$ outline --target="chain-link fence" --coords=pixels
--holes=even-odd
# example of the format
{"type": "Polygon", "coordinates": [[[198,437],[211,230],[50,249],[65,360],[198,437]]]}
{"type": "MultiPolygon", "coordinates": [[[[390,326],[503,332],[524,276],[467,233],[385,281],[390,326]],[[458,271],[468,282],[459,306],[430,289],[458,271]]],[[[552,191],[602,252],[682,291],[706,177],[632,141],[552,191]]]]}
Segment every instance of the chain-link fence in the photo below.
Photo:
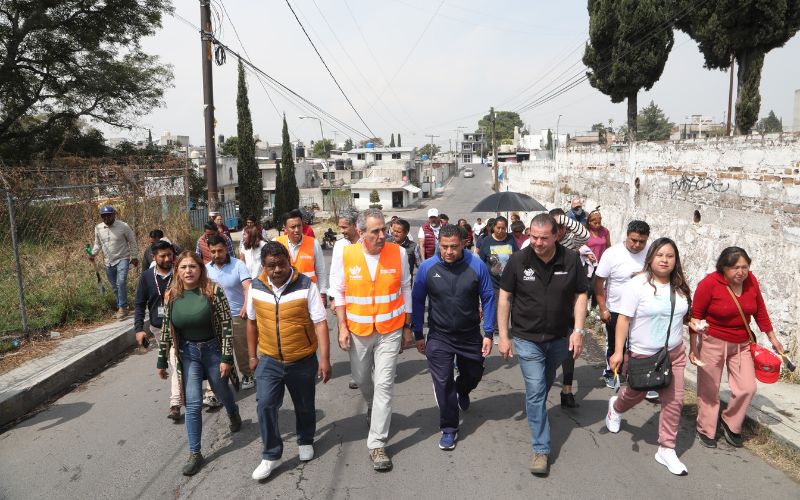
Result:
{"type": "MultiPolygon", "coordinates": [[[[137,238],[137,258],[141,259],[143,251],[150,242],[147,234],[153,229],[161,229],[169,240],[192,249],[188,214],[186,169],[179,161],[167,160],[162,163],[142,165],[131,162],[108,164],[87,161],[65,160],[58,166],[2,168],[0,176],[0,244],[4,250],[0,255],[0,340],[43,332],[65,324],[91,321],[105,317],[115,308],[116,303],[105,275],[102,257],[96,259],[97,268],[88,260],[85,246],[94,242],[94,228],[100,221],[98,207],[111,204],[117,212],[117,219],[129,223],[137,238]],[[98,275],[105,288],[104,295],[99,294],[98,275]]],[[[131,305],[140,270],[132,266],[129,275],[129,301],[131,305]]]]}

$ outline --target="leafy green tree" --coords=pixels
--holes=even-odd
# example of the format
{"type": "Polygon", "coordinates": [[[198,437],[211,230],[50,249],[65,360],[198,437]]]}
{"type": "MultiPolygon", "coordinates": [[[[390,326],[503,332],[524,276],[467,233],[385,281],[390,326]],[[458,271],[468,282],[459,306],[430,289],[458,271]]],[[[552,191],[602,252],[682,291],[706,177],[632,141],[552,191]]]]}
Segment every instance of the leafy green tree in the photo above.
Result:
{"type": "Polygon", "coordinates": [[[782,46],[795,35],[800,27],[800,2],[793,0],[717,0],[702,2],[695,0],[679,0],[675,8],[686,14],[677,20],[677,27],[695,40],[704,56],[706,68],[724,70],[730,67],[732,56],[738,65],[737,80],[737,94],[735,120],[738,132],[747,135],[756,123],[760,109],[761,97],[759,92],[761,73],[765,56],[771,50],[782,46]]]}
{"type": "Polygon", "coordinates": [[[220,147],[219,154],[226,156],[238,156],[238,136],[228,136],[225,140],[220,147]]]}
{"type": "Polygon", "coordinates": [[[669,139],[673,125],[662,111],[652,100],[649,105],[642,109],[637,118],[637,125],[638,129],[637,136],[639,140],[650,141],[661,141],[669,139]]]}
{"type": "Polygon", "coordinates": [[[190,201],[196,205],[206,200],[207,198],[207,182],[205,178],[199,175],[195,168],[189,167],[189,195],[190,201]]]}
{"type": "Polygon", "coordinates": [[[597,131],[598,133],[599,144],[607,144],[607,130],[605,125],[601,122],[595,124],[591,126],[591,131],[597,131]]]}
{"type": "Polygon", "coordinates": [[[282,176],[281,160],[276,162],[275,179],[275,196],[273,208],[273,225],[280,230],[281,228],[281,216],[288,211],[285,199],[282,176]]]}
{"type": "Polygon", "coordinates": [[[292,152],[292,146],[290,141],[287,123],[284,114],[282,137],[282,153],[281,170],[283,198],[285,205],[285,211],[291,210],[299,207],[299,191],[296,180],[295,174],[295,170],[292,152]]]}
{"type": "Polygon", "coordinates": [[[390,142],[389,147],[393,147],[392,148],[396,147],[395,144],[395,140],[394,133],[392,133],[390,142]]]}
{"type": "Polygon", "coordinates": [[[171,67],[158,61],[158,57],[144,53],[140,42],[161,29],[162,15],[172,9],[169,0],[116,0],[112,2],[96,0],[50,0],[44,1],[6,0],[0,10],[0,145],[16,139],[38,140],[37,136],[52,134],[53,127],[68,128],[77,118],[88,117],[117,127],[130,128],[136,117],[146,113],[161,104],[164,90],[172,81],[171,67]]]}
{"type": "Polygon", "coordinates": [[[330,158],[330,153],[335,147],[334,142],[328,139],[323,139],[323,140],[315,142],[313,146],[313,153],[314,157],[319,158],[330,158]]]}
{"type": "Polygon", "coordinates": [[[418,149],[418,156],[421,157],[424,155],[428,155],[428,158],[431,159],[440,152],[441,148],[436,145],[426,144],[418,149]]]}
{"type": "Polygon", "coordinates": [[[345,151],[349,151],[353,149],[354,147],[354,145],[352,139],[349,138],[345,141],[343,149],[345,151]]]}
{"type": "MultiPolygon", "coordinates": [[[[502,140],[513,139],[514,135],[514,128],[517,127],[523,128],[524,124],[518,113],[506,111],[495,111],[495,118],[496,122],[495,127],[495,133],[497,144],[502,144],[502,140]]],[[[489,113],[479,120],[476,132],[481,132],[481,127],[487,132],[487,138],[488,148],[491,149],[491,114],[489,113]]]]}
{"type": "Polygon", "coordinates": [[[263,210],[263,186],[262,177],[255,156],[255,140],[253,134],[253,127],[248,98],[246,76],[243,64],[240,59],[238,67],[237,118],[237,168],[239,188],[239,200],[240,214],[247,216],[253,215],[259,221],[263,210]]]}
{"type": "Polygon", "coordinates": [[[397,147],[402,147],[401,136],[398,132],[397,139],[397,147]]]}
{"type": "Polygon", "coordinates": [[[380,209],[383,207],[380,203],[380,198],[379,194],[377,190],[373,189],[370,194],[370,208],[376,208],[380,209]]]}
{"type": "Polygon", "coordinates": [[[770,111],[767,117],[765,117],[758,121],[755,128],[761,134],[775,133],[779,133],[783,132],[782,120],[775,115],[774,111],[770,110],[770,111]]]}
{"type": "Polygon", "coordinates": [[[674,43],[673,29],[667,27],[673,18],[669,0],[620,0],[616,1],[588,0],[589,19],[589,40],[582,60],[589,69],[587,73],[591,85],[610,97],[613,104],[627,100],[627,117],[630,139],[635,142],[637,127],[637,96],[640,89],[649,90],[659,79],[674,43]]]}

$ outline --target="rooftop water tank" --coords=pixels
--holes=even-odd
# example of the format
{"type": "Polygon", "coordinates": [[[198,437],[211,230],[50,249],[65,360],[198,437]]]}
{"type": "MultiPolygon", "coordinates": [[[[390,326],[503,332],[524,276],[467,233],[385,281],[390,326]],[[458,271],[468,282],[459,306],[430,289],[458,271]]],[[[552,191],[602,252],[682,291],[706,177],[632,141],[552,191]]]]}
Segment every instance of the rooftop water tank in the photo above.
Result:
{"type": "Polygon", "coordinates": [[[370,142],[369,141],[366,145],[366,148],[369,149],[373,149],[374,147],[374,143],[370,142]]]}

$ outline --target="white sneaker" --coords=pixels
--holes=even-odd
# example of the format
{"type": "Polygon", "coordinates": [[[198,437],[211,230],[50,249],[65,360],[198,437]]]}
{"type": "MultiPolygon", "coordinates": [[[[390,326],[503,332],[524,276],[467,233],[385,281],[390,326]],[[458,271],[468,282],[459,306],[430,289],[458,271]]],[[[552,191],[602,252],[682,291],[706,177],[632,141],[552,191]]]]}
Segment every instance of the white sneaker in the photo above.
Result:
{"type": "Polygon", "coordinates": [[[618,433],[620,429],[621,421],[621,415],[614,410],[613,406],[615,402],[618,398],[618,396],[612,396],[609,401],[608,407],[608,411],[605,420],[605,424],[608,430],[613,433],[618,433]]]}
{"type": "Polygon", "coordinates": [[[666,448],[660,446],[655,456],[655,460],[659,463],[667,467],[672,474],[680,476],[684,476],[688,474],[688,471],[686,467],[678,458],[674,449],[666,448]]]}
{"type": "Polygon", "coordinates": [[[222,403],[217,399],[215,395],[207,395],[203,400],[203,405],[210,408],[214,408],[221,407],[222,403]]]}
{"type": "Polygon", "coordinates": [[[313,445],[299,445],[299,461],[306,462],[312,460],[314,456],[314,450],[313,445]]]}
{"type": "Polygon", "coordinates": [[[651,390],[652,391],[647,391],[645,398],[650,401],[654,401],[659,399],[659,395],[657,391],[651,390]]]}
{"type": "Polygon", "coordinates": [[[252,377],[243,377],[241,381],[241,389],[243,390],[247,390],[253,388],[255,385],[254,378],[252,377]]]}
{"type": "Polygon", "coordinates": [[[252,476],[253,480],[262,480],[268,478],[272,471],[277,465],[279,462],[279,460],[262,460],[258,467],[253,471],[252,476]]]}

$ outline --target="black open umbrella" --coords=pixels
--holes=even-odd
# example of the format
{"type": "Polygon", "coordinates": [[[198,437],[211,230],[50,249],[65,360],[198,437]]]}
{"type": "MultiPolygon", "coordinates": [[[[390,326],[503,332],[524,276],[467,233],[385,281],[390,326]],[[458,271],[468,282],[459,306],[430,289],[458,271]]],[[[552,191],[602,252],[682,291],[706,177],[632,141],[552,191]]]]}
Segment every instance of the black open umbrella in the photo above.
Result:
{"type": "Polygon", "coordinates": [[[493,194],[485,198],[476,205],[471,212],[497,212],[520,211],[530,212],[533,211],[546,211],[545,207],[531,196],[521,193],[506,191],[502,191],[493,194]]]}

